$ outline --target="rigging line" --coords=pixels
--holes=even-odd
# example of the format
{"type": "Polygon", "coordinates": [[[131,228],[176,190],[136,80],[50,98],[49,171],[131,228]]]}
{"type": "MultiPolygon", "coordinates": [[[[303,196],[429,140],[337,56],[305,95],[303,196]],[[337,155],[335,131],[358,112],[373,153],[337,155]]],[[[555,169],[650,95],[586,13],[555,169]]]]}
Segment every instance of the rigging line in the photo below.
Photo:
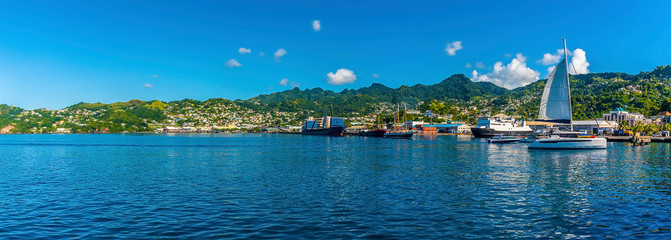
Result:
{"type": "MultiPolygon", "coordinates": [[[[572,67],[574,71],[574,75],[577,75],[578,74],[576,69],[572,61],[569,61],[571,66],[572,67]]],[[[568,62],[568,59],[567,60],[568,62]]]]}

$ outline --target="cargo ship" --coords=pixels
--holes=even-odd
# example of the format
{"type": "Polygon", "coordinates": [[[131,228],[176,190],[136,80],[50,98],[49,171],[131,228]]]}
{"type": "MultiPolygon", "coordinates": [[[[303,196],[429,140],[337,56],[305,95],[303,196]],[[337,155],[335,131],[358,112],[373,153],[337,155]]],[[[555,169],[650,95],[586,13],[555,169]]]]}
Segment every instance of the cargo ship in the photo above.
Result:
{"type": "Polygon", "coordinates": [[[325,116],[321,119],[314,119],[311,117],[306,120],[302,128],[301,135],[319,135],[338,136],[342,136],[345,129],[344,118],[336,118],[328,116],[325,116]]]}

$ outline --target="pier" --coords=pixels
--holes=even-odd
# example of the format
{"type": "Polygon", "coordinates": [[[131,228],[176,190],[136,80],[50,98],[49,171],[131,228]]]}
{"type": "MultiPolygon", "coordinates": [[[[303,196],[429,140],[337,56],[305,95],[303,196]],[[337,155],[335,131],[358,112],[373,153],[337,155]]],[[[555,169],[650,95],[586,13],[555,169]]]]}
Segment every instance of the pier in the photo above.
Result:
{"type": "MultiPolygon", "coordinates": [[[[610,142],[632,142],[632,140],[633,136],[607,136],[609,137],[604,137],[610,142]]],[[[644,139],[649,139],[651,143],[652,142],[664,142],[671,143],[671,137],[659,137],[643,136],[638,137],[644,139]]]]}

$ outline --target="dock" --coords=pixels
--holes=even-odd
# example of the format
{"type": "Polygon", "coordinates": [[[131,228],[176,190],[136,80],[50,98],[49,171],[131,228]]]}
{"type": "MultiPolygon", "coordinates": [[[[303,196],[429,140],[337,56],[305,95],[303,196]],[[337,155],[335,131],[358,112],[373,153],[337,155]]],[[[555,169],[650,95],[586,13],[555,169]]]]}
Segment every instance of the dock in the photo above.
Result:
{"type": "MultiPolygon", "coordinates": [[[[605,137],[609,142],[632,142],[632,140],[633,136],[609,136],[605,137]]],[[[659,137],[643,136],[638,137],[644,139],[649,139],[651,143],[652,142],[664,142],[671,143],[671,137],[659,137]]]]}

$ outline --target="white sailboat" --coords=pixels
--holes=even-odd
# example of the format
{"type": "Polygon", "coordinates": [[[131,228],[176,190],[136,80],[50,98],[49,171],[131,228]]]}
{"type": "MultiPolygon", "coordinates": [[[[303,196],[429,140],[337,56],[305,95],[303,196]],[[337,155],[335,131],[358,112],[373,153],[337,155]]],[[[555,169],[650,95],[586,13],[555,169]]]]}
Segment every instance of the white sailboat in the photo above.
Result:
{"type": "Polygon", "coordinates": [[[551,134],[549,138],[536,140],[528,148],[541,149],[603,149],[607,147],[607,142],[605,138],[600,138],[590,135],[585,135],[578,132],[573,132],[571,102],[566,42],[564,38],[564,59],[559,63],[548,77],[541,100],[538,121],[542,121],[569,124],[571,132],[556,132],[551,134]]]}

